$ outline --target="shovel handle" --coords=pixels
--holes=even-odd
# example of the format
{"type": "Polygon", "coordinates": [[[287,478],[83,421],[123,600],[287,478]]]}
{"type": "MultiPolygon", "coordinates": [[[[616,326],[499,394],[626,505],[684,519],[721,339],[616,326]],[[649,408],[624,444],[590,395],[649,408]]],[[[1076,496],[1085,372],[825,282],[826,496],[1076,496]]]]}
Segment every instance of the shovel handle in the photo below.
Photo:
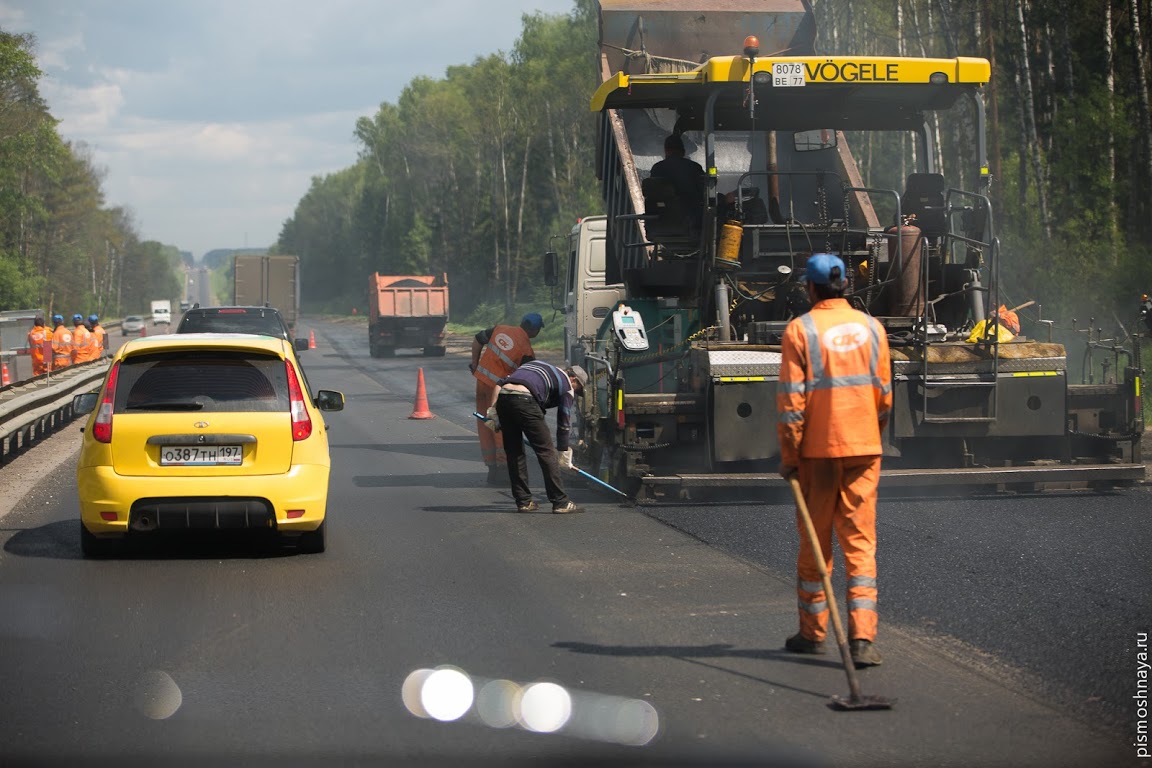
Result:
{"type": "Polygon", "coordinates": [[[830,611],[835,634],[848,680],[852,701],[862,700],[862,693],[844,629],[842,624],[838,607],[832,588],[831,579],[825,564],[825,557],[809,512],[797,477],[793,474],[789,479],[790,484],[807,533],[807,537],[813,551],[820,574],[826,601],[830,611]]]}

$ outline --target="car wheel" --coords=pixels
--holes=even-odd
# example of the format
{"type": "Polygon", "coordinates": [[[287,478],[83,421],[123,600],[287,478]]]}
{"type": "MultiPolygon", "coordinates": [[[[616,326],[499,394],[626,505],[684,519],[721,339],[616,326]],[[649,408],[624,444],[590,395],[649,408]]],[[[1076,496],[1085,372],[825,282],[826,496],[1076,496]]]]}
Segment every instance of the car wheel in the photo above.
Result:
{"type": "Polygon", "coordinates": [[[325,536],[326,521],[321,523],[319,527],[313,531],[307,531],[299,535],[297,542],[297,551],[301,553],[307,553],[312,554],[324,552],[326,547],[325,536]]]}
{"type": "Polygon", "coordinates": [[[82,555],[87,558],[106,558],[118,554],[121,550],[123,542],[121,538],[99,538],[92,533],[80,522],[80,539],[82,555]]]}

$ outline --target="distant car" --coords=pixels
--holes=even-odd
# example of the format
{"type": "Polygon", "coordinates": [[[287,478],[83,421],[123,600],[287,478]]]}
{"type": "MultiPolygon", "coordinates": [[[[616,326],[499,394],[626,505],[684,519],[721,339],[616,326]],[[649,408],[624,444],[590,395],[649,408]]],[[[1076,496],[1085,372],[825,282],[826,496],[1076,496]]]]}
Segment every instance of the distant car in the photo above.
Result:
{"type": "MultiPolygon", "coordinates": [[[[176,330],[177,334],[192,333],[248,333],[266,335],[286,340],[293,341],[287,324],[278,310],[270,307],[246,306],[230,306],[202,307],[196,304],[185,312],[176,330]]],[[[298,339],[293,342],[295,350],[300,351],[308,350],[308,340],[298,339]]]]}
{"type": "Polygon", "coordinates": [[[179,306],[181,312],[187,311],[191,307],[190,302],[182,301],[179,306]]]}
{"type": "Polygon", "coordinates": [[[320,389],[312,398],[292,348],[284,339],[233,334],[132,338],[118,349],[99,392],[76,396],[73,406],[78,414],[88,414],[77,469],[82,554],[95,557],[115,554],[126,537],[136,538],[155,531],[203,529],[272,529],[304,552],[323,552],[330,463],[328,435],[321,411],[342,411],[345,400],[340,392],[320,389]]]}
{"type": "Polygon", "coordinates": [[[141,331],[145,328],[145,322],[142,316],[131,315],[124,318],[121,324],[121,330],[122,336],[135,335],[139,335],[141,331]]]}

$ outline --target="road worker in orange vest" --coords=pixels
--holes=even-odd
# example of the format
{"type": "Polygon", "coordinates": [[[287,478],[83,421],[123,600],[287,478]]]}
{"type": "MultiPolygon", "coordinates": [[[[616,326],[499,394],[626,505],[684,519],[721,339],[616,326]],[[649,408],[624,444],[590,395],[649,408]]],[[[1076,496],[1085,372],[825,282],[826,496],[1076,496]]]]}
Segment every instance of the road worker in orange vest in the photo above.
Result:
{"type": "Polygon", "coordinates": [[[64,316],[55,313],[53,320],[55,327],[52,332],[53,361],[51,370],[58,371],[68,367],[71,363],[73,342],[71,333],[64,324],[64,316]]]}
{"type": "Polygon", "coordinates": [[[94,314],[90,314],[87,319],[87,325],[93,336],[93,345],[96,349],[92,359],[98,359],[104,356],[108,348],[106,331],[100,323],[98,315],[94,314]]]}
{"type": "Polygon", "coordinates": [[[42,375],[48,371],[51,355],[46,359],[45,352],[45,342],[51,347],[52,335],[51,330],[45,326],[45,322],[42,316],[37,315],[33,321],[33,326],[27,337],[27,344],[31,359],[33,376],[42,375]]]}
{"type": "Polygon", "coordinates": [[[846,267],[838,255],[814,253],[806,263],[806,279],[812,310],[789,323],[783,336],[777,396],[777,430],[781,454],[780,472],[787,480],[797,474],[823,553],[814,553],[797,510],[800,546],[797,564],[800,632],[786,640],[785,649],[798,653],[823,654],[829,612],[816,557],[823,557],[829,573],[833,566],[832,534],[834,530],[845,558],[849,615],[849,647],[856,666],[872,666],[882,663],[874,644],[877,632],[876,503],[882,451],[882,435],[892,407],[891,369],[886,331],[873,317],[851,308],[844,297],[846,267]]]}
{"type": "Polygon", "coordinates": [[[76,312],[73,316],[74,327],[72,333],[72,364],[84,363],[94,359],[94,344],[92,334],[85,324],[84,316],[76,312]]]}
{"type": "MultiPolygon", "coordinates": [[[[521,364],[535,359],[531,339],[536,337],[543,327],[543,318],[537,313],[526,313],[518,326],[498,325],[477,333],[472,344],[472,355],[469,367],[476,380],[476,412],[485,415],[495,405],[499,392],[499,382],[521,364]]],[[[483,459],[488,471],[487,483],[498,487],[507,483],[506,459],[501,435],[478,421],[477,427],[483,459]]]]}

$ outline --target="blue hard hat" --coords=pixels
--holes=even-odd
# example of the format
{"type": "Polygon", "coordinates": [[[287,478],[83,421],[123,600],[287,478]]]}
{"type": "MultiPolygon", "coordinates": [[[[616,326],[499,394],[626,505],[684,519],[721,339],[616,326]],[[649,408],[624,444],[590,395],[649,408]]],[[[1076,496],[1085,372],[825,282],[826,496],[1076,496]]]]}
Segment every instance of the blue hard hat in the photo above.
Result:
{"type": "Polygon", "coordinates": [[[54,314],[52,319],[54,323],[61,324],[64,322],[64,317],[59,314],[54,314]]]}
{"type": "Polygon", "coordinates": [[[844,262],[837,255],[826,253],[817,253],[808,258],[805,272],[807,280],[819,285],[830,285],[839,286],[845,278],[846,274],[844,262]],[[839,270],[837,275],[833,278],[833,272],[835,268],[839,270]]]}
{"type": "Polygon", "coordinates": [[[541,314],[532,312],[534,313],[526,313],[521,320],[521,324],[537,330],[543,328],[544,324],[541,314]]]}
{"type": "Polygon", "coordinates": [[[84,318],[82,314],[77,313],[72,316],[73,321],[78,323],[83,322],[84,318]]]}
{"type": "Polygon", "coordinates": [[[99,318],[96,314],[92,314],[88,316],[88,322],[92,323],[94,324],[99,322],[99,318]]]}

